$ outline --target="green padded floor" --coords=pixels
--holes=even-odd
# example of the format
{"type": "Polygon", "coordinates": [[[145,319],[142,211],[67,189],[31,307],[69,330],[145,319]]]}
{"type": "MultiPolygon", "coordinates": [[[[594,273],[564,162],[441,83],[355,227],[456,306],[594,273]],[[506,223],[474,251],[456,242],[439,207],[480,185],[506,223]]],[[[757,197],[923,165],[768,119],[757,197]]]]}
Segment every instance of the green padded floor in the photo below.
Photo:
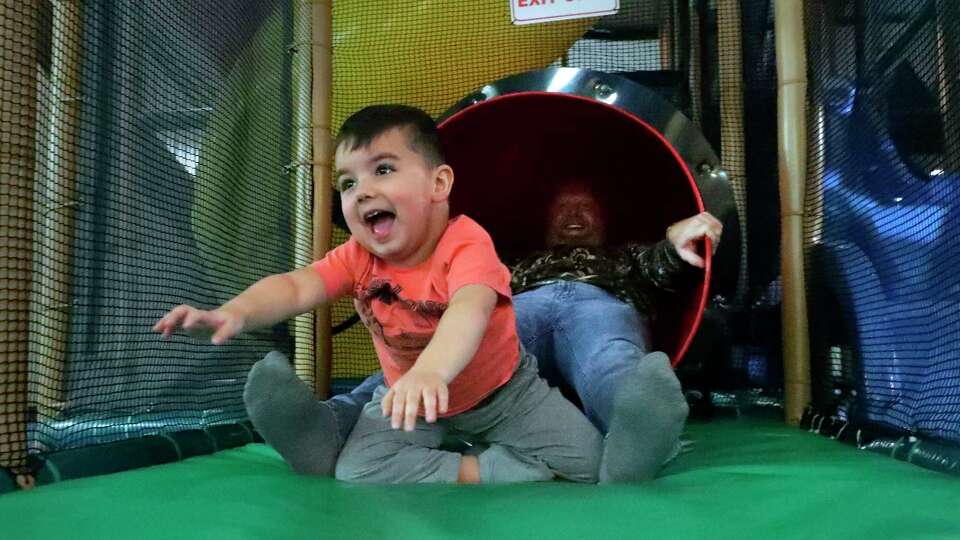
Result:
{"type": "Polygon", "coordinates": [[[929,538],[960,539],[960,479],[867,452],[767,420],[722,420],[688,427],[696,449],[666,471],[664,477],[647,485],[592,486],[552,483],[505,486],[365,486],[342,484],[331,479],[294,476],[270,448],[257,444],[168,465],[45,486],[32,491],[0,495],[0,539],[225,538],[300,539],[311,538],[506,538],[547,539],[571,538],[718,539],[925,539],[929,538]]]}

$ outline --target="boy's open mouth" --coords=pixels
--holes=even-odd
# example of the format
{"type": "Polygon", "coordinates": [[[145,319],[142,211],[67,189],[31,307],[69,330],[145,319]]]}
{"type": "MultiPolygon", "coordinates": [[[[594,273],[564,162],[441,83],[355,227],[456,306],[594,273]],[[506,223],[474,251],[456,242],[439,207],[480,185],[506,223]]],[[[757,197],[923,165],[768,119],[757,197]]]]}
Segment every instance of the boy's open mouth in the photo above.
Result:
{"type": "Polygon", "coordinates": [[[381,240],[387,237],[391,231],[396,217],[394,213],[386,210],[375,209],[367,212],[363,216],[365,223],[370,227],[375,239],[381,240]]]}

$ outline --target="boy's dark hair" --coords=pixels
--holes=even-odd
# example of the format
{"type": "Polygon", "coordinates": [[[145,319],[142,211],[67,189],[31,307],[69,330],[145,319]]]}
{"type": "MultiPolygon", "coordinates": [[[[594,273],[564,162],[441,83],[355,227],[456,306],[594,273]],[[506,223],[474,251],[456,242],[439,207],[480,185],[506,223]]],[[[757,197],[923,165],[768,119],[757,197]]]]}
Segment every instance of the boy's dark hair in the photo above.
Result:
{"type": "Polygon", "coordinates": [[[334,149],[346,144],[346,150],[351,151],[369,146],[376,137],[394,128],[402,128],[408,130],[408,142],[412,150],[420,154],[430,166],[435,167],[445,163],[445,159],[440,135],[435,122],[428,114],[418,108],[402,105],[372,105],[357,111],[344,122],[335,141],[334,149]]]}

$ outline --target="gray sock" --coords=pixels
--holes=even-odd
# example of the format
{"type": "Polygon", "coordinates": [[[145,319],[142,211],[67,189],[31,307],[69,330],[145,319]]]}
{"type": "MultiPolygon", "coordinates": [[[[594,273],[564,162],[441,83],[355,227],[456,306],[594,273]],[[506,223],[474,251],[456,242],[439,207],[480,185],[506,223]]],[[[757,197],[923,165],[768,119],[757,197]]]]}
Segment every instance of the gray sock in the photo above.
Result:
{"type": "Polygon", "coordinates": [[[678,380],[671,367],[667,356],[659,351],[644,356],[637,367],[636,371],[625,377],[615,393],[609,429],[605,442],[599,477],[601,483],[628,482],[640,482],[653,479],[664,463],[676,456],[680,446],[679,439],[689,410],[678,380]]]}
{"type": "Polygon", "coordinates": [[[284,355],[274,351],[255,364],[249,374],[243,397],[250,420],[268,444],[276,450],[297,473],[332,476],[341,444],[334,414],[326,403],[317,400],[308,386],[297,377],[290,363],[284,355]]]}

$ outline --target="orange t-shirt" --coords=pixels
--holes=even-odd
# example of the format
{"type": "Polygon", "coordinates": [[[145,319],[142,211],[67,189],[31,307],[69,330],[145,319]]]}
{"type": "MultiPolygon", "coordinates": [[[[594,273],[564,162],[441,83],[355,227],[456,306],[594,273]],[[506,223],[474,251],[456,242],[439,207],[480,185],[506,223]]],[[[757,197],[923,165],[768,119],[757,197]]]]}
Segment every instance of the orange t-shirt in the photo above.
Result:
{"type": "Polygon", "coordinates": [[[312,264],[323,280],[330,300],[353,293],[361,319],[371,334],[389,387],[411,368],[431,339],[451,297],[461,287],[474,284],[487,285],[498,294],[499,298],[477,352],[468,364],[448,386],[449,398],[448,416],[467,411],[510,379],[519,361],[519,343],[511,297],[509,271],[498,258],[489,234],[470,217],[460,216],[450,220],[432,255],[419,265],[409,268],[396,267],[371,254],[352,238],[312,264]]]}

